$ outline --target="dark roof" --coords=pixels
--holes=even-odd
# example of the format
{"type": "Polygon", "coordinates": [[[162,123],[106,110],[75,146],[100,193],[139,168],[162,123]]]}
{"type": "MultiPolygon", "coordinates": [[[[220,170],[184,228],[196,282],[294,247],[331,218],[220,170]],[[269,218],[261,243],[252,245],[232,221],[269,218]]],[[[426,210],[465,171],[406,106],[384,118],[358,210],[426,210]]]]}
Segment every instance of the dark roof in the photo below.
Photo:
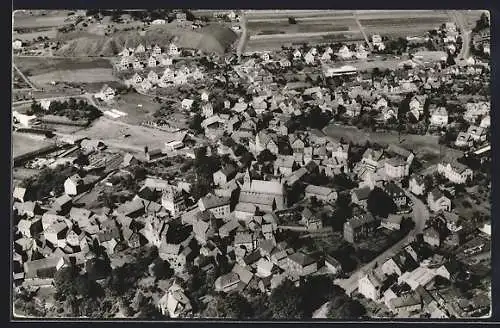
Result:
{"type": "Polygon", "coordinates": [[[303,267],[311,264],[315,262],[315,260],[311,257],[305,254],[298,252],[288,256],[288,258],[296,263],[297,263],[303,267]]]}
{"type": "Polygon", "coordinates": [[[404,190],[400,187],[395,184],[396,183],[391,182],[385,185],[385,191],[392,197],[404,196],[405,194],[404,190]]]}
{"type": "Polygon", "coordinates": [[[356,195],[358,199],[359,200],[363,200],[367,199],[371,191],[371,189],[367,186],[368,187],[364,187],[356,189],[353,191],[356,195]]]}
{"type": "Polygon", "coordinates": [[[259,251],[257,250],[244,257],[243,260],[244,261],[246,265],[250,265],[258,261],[261,257],[261,255],[259,251]]]}

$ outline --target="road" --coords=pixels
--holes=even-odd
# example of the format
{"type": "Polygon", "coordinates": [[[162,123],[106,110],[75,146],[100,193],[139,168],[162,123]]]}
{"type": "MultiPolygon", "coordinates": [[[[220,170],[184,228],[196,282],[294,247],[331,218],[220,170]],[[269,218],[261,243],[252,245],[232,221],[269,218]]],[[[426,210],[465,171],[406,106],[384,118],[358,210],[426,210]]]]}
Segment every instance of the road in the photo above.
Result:
{"type": "Polygon", "coordinates": [[[406,194],[413,201],[413,219],[415,223],[414,229],[409,232],[408,235],[375,258],[373,260],[357,270],[347,279],[336,279],[334,283],[344,289],[349,296],[357,289],[359,279],[363,273],[373,268],[376,264],[381,265],[384,261],[397,253],[405,246],[412,241],[417,234],[422,232],[429,217],[429,212],[425,204],[416,197],[411,194],[406,194]]]}
{"type": "Polygon", "coordinates": [[[13,63],[13,67],[24,80],[31,88],[32,89],[35,91],[39,90],[25,75],[25,74],[21,72],[17,66],[13,63]]]}
{"type": "Polygon", "coordinates": [[[373,51],[373,47],[366,33],[365,32],[364,28],[361,23],[357,14],[357,12],[355,12],[354,16],[357,26],[358,24],[359,29],[363,36],[365,40],[369,47],[370,51],[373,51]]]}
{"type": "Polygon", "coordinates": [[[460,31],[462,39],[462,48],[456,60],[460,62],[466,60],[470,55],[470,51],[471,35],[472,31],[468,29],[467,22],[462,11],[453,10],[448,12],[448,13],[457,26],[460,31]]]}

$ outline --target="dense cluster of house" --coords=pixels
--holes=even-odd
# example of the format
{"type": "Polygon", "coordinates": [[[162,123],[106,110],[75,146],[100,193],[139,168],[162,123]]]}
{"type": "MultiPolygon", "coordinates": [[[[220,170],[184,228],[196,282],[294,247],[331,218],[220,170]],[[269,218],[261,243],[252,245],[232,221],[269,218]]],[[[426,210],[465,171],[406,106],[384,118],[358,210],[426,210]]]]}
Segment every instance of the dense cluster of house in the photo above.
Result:
{"type": "MultiPolygon", "coordinates": [[[[294,119],[315,108],[352,119],[370,111],[379,123],[398,119],[398,106],[406,94],[412,93],[407,114],[422,122],[428,93],[438,91],[458,74],[480,75],[482,68],[475,66],[441,69],[432,66],[393,71],[377,79],[348,65],[339,68],[323,65],[319,74],[313,66],[332,62],[334,51],[327,46],[321,54],[314,46],[275,53],[267,52],[233,65],[226,77],[236,85],[244,85],[245,95],[226,93],[222,108],[216,108],[216,102],[210,90],[199,90],[197,94],[180,101],[182,111],[191,112],[196,104],[202,117],[201,128],[210,146],[208,150],[221,156],[227,155],[233,164],[224,164],[213,174],[209,192],[198,199],[191,197],[192,183],[178,178],[167,179],[151,176],[140,182],[140,189],[133,198],[112,208],[86,209],[78,200],[99,183],[113,188],[112,177],[131,173],[126,170],[134,163],[154,163],[166,157],[183,156],[196,159],[194,148],[187,144],[188,132],[178,131],[165,141],[163,149],[145,149],[144,154],[129,154],[112,157],[101,140],[81,140],[73,144],[89,154],[90,164],[80,168],[90,173],[84,176],[72,175],[63,183],[64,193],[36,201],[28,200],[29,190],[19,187],[14,190],[14,208],[19,218],[14,245],[14,279],[17,283],[35,286],[51,285],[56,271],[70,263],[87,271],[92,246],[97,243],[110,257],[123,250],[148,245],[157,247],[159,257],[169,263],[177,279],[185,279],[188,263],[208,271],[224,257],[233,268],[215,280],[215,290],[227,293],[252,289],[268,294],[286,278],[299,284],[301,277],[316,274],[341,274],[343,265],[330,254],[316,254],[290,244],[280,233],[289,230],[310,233],[329,233],[333,229],[324,225],[314,202],[334,206],[341,191],[326,185],[316,185],[304,182],[308,176],[319,175],[328,179],[344,173],[356,186],[346,191],[356,212],[343,225],[342,238],[351,245],[369,239],[377,229],[401,230],[403,218],[413,210],[415,196],[426,202],[432,217],[423,232],[423,241],[431,247],[455,246],[465,255],[484,251],[488,243],[484,232],[472,234],[462,226],[463,219],[452,208],[453,187],[474,181],[474,171],[455,160],[443,159],[435,165],[437,172],[449,183],[429,186],[422,175],[412,172],[416,152],[393,144],[383,147],[376,145],[367,146],[358,160],[353,160],[352,143],[330,137],[319,129],[293,129],[294,119]],[[395,211],[384,218],[373,215],[368,208],[368,200],[375,188],[382,191],[395,205],[395,211]],[[333,76],[352,77],[337,89],[315,86],[315,82],[333,76]],[[300,207],[289,204],[290,189],[299,184],[305,184],[300,207]],[[253,158],[246,162],[227,141],[244,148],[253,158]],[[303,73],[293,73],[290,69],[298,63],[307,65],[303,73]],[[272,118],[262,127],[261,115],[272,112],[272,118]],[[253,160],[264,154],[270,155],[274,160],[253,160]],[[281,69],[284,81],[272,72],[281,69]]],[[[409,244],[382,265],[360,275],[357,292],[376,302],[382,302],[392,311],[402,316],[424,309],[434,318],[448,317],[450,312],[431,287],[438,276],[453,281],[459,271],[453,262],[438,256],[426,257],[409,244]]],[[[182,51],[172,42],[165,52],[160,46],[127,48],[120,53],[117,69],[138,71],[125,83],[143,91],[201,80],[205,75],[197,66],[174,68],[173,61],[182,51]],[[146,66],[151,70],[145,77],[142,73],[146,66]],[[160,77],[157,67],[166,67],[160,77]]],[[[488,102],[471,102],[466,104],[464,119],[472,123],[467,131],[458,134],[456,147],[479,145],[486,141],[490,108],[488,102]]],[[[190,315],[192,307],[180,284],[175,282],[157,303],[161,312],[173,318],[190,315]]],[[[430,104],[429,121],[432,126],[445,127],[450,123],[446,107],[430,104]]],[[[368,52],[362,45],[351,47],[344,45],[334,54],[340,59],[366,58],[368,52]]],[[[107,101],[112,100],[116,92],[105,85],[95,97],[107,101]]],[[[377,35],[372,38],[374,49],[385,50],[382,38],[377,35]]],[[[456,42],[453,26],[446,25],[448,42],[456,42]]],[[[23,124],[29,124],[29,119],[15,112],[16,119],[23,124]]]]}

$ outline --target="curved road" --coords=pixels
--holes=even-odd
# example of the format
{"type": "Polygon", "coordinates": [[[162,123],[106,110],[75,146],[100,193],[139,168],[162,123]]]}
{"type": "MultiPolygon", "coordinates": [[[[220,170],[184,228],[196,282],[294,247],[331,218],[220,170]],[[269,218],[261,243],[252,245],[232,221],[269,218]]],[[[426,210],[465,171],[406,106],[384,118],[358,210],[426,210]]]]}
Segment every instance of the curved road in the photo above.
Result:
{"type": "Polygon", "coordinates": [[[415,224],[414,229],[409,232],[408,235],[385,251],[379,255],[373,260],[357,270],[347,279],[336,279],[334,283],[344,289],[349,296],[358,288],[358,280],[363,273],[374,267],[375,264],[381,265],[384,261],[397,253],[405,246],[413,240],[416,235],[422,232],[425,227],[425,224],[429,217],[429,212],[426,205],[416,197],[414,195],[407,193],[407,196],[413,201],[413,209],[412,213],[415,224]]]}

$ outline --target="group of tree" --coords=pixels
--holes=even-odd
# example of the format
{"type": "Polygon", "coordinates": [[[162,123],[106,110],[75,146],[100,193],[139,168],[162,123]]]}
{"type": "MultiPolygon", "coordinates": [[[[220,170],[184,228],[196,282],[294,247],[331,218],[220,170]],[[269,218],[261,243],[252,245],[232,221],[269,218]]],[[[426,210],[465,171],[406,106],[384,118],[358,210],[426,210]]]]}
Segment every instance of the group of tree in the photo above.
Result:
{"type": "Polygon", "coordinates": [[[394,202],[391,197],[380,188],[376,187],[368,194],[367,205],[368,211],[370,211],[374,216],[378,216],[386,218],[390,214],[395,212],[397,208],[394,202]]]}
{"type": "Polygon", "coordinates": [[[487,14],[483,12],[480,17],[480,19],[476,21],[476,25],[473,29],[473,32],[477,33],[478,32],[482,30],[487,29],[490,27],[490,23],[489,18],[487,14]]]}
{"type": "Polygon", "coordinates": [[[72,97],[65,101],[59,101],[55,100],[50,103],[49,107],[46,111],[41,107],[40,103],[34,100],[30,108],[29,115],[33,114],[38,115],[53,114],[51,115],[64,116],[74,121],[79,120],[86,120],[90,122],[99,117],[102,116],[102,112],[99,109],[83,100],[82,99],[78,101],[72,97]]]}
{"type": "Polygon", "coordinates": [[[77,169],[71,165],[59,165],[54,168],[44,168],[38,175],[25,179],[20,185],[28,190],[29,199],[40,200],[48,196],[52,193],[55,195],[61,194],[64,190],[64,183],[66,179],[77,172],[77,169]]]}

